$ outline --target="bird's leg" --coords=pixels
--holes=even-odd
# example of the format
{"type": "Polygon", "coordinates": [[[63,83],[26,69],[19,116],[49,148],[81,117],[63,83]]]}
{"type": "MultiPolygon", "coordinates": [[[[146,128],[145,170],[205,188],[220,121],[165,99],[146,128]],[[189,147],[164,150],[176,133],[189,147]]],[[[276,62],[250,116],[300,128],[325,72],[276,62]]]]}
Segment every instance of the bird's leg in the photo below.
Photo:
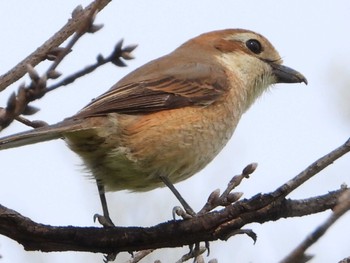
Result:
{"type": "MultiPolygon", "coordinates": [[[[99,222],[102,226],[106,228],[115,226],[111,219],[110,218],[106,199],[105,195],[105,191],[103,183],[99,180],[96,180],[97,185],[100,199],[102,207],[103,212],[103,216],[98,214],[94,214],[94,222],[97,218],[99,222]]],[[[118,253],[116,252],[114,253],[109,253],[104,256],[104,258],[103,262],[107,263],[115,260],[118,253]]]]}
{"type": "Polygon", "coordinates": [[[105,191],[104,186],[101,181],[97,180],[96,181],[97,185],[100,199],[103,211],[103,216],[96,214],[94,216],[94,220],[98,219],[99,222],[105,227],[111,227],[115,226],[111,219],[110,218],[105,195],[105,191]]]}
{"type": "Polygon", "coordinates": [[[164,183],[172,192],[181,204],[187,213],[191,216],[195,216],[196,214],[194,211],[181,195],[171,182],[167,176],[162,176],[161,174],[160,178],[164,183]]]}
{"type": "MultiPolygon", "coordinates": [[[[160,178],[164,183],[172,192],[181,204],[187,213],[189,215],[193,217],[197,215],[196,214],[194,211],[185,200],[178,191],[175,187],[171,182],[168,177],[164,176],[159,176],[160,178]]],[[[201,254],[200,251],[199,243],[197,243],[196,242],[195,247],[193,250],[193,245],[188,246],[190,247],[189,255],[193,255],[195,257],[201,254]]],[[[205,248],[208,252],[208,256],[209,255],[210,247],[209,242],[206,241],[205,244],[205,248]]]]}

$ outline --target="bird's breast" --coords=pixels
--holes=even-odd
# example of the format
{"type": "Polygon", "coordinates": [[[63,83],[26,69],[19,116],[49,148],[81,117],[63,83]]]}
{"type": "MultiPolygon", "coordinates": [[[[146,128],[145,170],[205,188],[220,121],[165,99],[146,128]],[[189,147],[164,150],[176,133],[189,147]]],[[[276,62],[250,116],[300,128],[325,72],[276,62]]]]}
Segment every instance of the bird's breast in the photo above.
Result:
{"type": "Polygon", "coordinates": [[[173,183],[181,181],[191,176],[205,167],[217,155],[230,139],[240,117],[240,112],[235,112],[231,104],[223,103],[218,103],[204,107],[192,107],[163,111],[146,115],[140,116],[124,126],[121,130],[120,144],[111,151],[106,162],[111,174],[109,184],[112,189],[120,186],[122,180],[125,185],[120,189],[127,188],[133,190],[149,190],[163,185],[159,179],[159,175],[168,176],[173,183]]]}

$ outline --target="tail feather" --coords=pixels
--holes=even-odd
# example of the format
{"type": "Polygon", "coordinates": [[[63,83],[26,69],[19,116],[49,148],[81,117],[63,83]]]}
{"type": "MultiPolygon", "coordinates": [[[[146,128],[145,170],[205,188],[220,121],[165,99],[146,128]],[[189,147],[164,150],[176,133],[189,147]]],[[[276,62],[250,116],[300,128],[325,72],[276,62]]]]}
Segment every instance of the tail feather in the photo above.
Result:
{"type": "Polygon", "coordinates": [[[31,130],[0,138],[0,150],[18,147],[30,144],[52,140],[62,138],[64,137],[64,133],[71,132],[84,129],[80,122],[62,122],[57,124],[43,127],[31,130]]]}

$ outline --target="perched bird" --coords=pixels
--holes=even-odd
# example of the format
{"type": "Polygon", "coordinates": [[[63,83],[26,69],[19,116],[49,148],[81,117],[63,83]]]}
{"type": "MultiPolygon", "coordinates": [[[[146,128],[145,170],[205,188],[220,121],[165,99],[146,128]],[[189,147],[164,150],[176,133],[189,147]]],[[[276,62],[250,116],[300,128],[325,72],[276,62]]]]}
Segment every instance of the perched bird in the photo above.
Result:
{"type": "Polygon", "coordinates": [[[105,190],[112,191],[127,189],[134,191],[147,191],[167,184],[186,208],[186,202],[181,199],[173,184],[186,179],[198,172],[214,159],[231,137],[242,115],[269,85],[277,83],[307,83],[306,78],[297,71],[282,65],[282,59],[270,42],[261,35],[248,30],[238,29],[227,29],[203,34],[192,39],[182,45],[171,53],[148,63],[124,77],[105,93],[94,100],[75,115],[56,124],[20,133],[0,139],[0,150],[54,139],[63,138],[71,149],[78,154],[96,179],[102,203],[104,218],[108,226],[113,224],[110,219],[104,194],[105,190]]]}

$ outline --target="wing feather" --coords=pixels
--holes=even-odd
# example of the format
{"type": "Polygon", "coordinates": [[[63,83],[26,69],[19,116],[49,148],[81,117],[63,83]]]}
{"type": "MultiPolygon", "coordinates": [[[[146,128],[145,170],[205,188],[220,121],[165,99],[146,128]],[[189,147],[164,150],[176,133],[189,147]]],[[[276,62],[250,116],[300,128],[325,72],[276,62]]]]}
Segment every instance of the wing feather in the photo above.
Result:
{"type": "Polygon", "coordinates": [[[217,100],[225,91],[228,87],[225,72],[219,70],[211,66],[196,63],[192,63],[184,67],[173,67],[169,70],[166,69],[160,72],[160,77],[154,77],[154,74],[147,74],[144,76],[138,77],[142,72],[139,74],[132,73],[114,86],[108,91],[94,100],[84,108],[75,116],[84,117],[98,116],[110,113],[131,114],[143,114],[189,106],[205,106],[210,104],[217,100]]]}

